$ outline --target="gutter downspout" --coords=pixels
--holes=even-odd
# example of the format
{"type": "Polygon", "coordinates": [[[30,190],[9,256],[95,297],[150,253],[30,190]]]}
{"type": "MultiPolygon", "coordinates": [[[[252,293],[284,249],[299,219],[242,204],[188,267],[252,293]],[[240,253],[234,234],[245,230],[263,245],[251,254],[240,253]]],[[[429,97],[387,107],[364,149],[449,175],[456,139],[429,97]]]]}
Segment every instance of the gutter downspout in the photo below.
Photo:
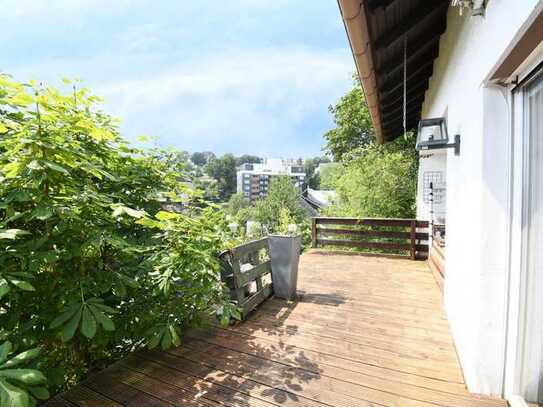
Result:
{"type": "Polygon", "coordinates": [[[383,144],[384,140],[379,102],[379,97],[375,72],[371,48],[371,42],[367,22],[367,12],[363,0],[337,0],[340,11],[358,73],[375,130],[376,140],[378,144],[383,144]]]}

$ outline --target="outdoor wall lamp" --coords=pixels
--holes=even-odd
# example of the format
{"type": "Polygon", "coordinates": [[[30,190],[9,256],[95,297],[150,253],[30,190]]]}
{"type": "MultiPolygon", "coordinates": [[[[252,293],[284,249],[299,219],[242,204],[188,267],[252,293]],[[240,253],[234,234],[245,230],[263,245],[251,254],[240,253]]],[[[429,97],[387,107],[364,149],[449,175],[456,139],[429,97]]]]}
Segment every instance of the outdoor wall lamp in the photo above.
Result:
{"type": "Polygon", "coordinates": [[[449,143],[446,121],[445,118],[431,118],[429,119],[422,119],[419,121],[416,145],[416,151],[439,149],[450,148],[454,148],[454,153],[457,157],[460,153],[460,135],[454,135],[454,143],[449,143]]]}

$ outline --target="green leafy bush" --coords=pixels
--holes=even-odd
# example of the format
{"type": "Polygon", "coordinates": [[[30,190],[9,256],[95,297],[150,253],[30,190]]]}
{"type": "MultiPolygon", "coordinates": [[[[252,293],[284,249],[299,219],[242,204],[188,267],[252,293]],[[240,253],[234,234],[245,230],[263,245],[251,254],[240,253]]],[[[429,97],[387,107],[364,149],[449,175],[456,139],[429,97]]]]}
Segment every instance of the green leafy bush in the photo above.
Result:
{"type": "MultiPolygon", "coordinates": [[[[201,315],[219,309],[223,320],[236,315],[236,310],[228,302],[218,273],[219,265],[215,255],[229,242],[224,216],[218,209],[201,202],[200,193],[189,190],[180,180],[185,178],[163,153],[155,151],[146,152],[132,148],[119,136],[116,121],[96,108],[99,100],[85,89],[75,89],[67,96],[55,89],[15,83],[7,75],[0,76],[0,340],[6,341],[0,351],[0,359],[7,357],[6,348],[40,347],[41,352],[33,367],[44,373],[55,392],[77,381],[89,371],[104,366],[114,359],[142,346],[166,348],[178,344],[183,330],[197,322],[201,315]],[[176,202],[183,208],[181,214],[160,210],[163,201],[176,202]]],[[[4,376],[0,367],[0,405],[24,405],[34,402],[25,389],[38,398],[44,391],[33,392],[29,386],[42,385],[42,379],[32,383],[21,380],[24,395],[12,388],[11,377],[4,376]]]]}
{"type": "Polygon", "coordinates": [[[40,371],[28,366],[40,355],[40,348],[29,349],[14,356],[12,342],[7,341],[0,345],[0,406],[24,406],[32,404],[36,404],[36,400],[44,400],[49,398],[49,392],[45,386],[47,379],[44,374],[40,371]]]}
{"type": "Polygon", "coordinates": [[[268,229],[269,232],[279,232],[280,230],[282,217],[288,217],[294,223],[301,223],[307,220],[307,215],[300,203],[300,191],[294,184],[289,176],[278,176],[270,183],[267,195],[256,202],[253,212],[253,219],[259,222],[268,229]]]}
{"type": "Polygon", "coordinates": [[[338,194],[338,203],[327,209],[326,214],[333,216],[407,218],[415,217],[416,199],[416,188],[418,164],[418,156],[414,148],[413,137],[411,134],[407,139],[400,138],[395,141],[382,145],[372,144],[366,147],[355,150],[344,157],[342,174],[336,179],[333,185],[338,194]]]}

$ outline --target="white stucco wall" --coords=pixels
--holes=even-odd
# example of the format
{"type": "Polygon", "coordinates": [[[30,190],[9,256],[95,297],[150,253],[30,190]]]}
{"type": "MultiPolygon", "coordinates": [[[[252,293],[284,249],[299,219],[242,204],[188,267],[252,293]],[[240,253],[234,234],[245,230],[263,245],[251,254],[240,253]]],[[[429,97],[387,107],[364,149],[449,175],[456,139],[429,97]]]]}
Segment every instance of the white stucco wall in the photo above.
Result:
{"type": "Polygon", "coordinates": [[[449,9],[446,32],[440,40],[440,54],[434,65],[434,72],[423,108],[422,117],[440,116],[447,110],[449,137],[461,134],[461,153],[457,158],[451,149],[447,151],[447,246],[445,292],[445,305],[467,384],[471,392],[498,395],[502,393],[506,308],[506,275],[508,260],[508,233],[510,154],[509,108],[499,88],[485,87],[483,81],[538,2],[537,0],[489,0],[485,17],[458,16],[458,9],[449,9]]]}

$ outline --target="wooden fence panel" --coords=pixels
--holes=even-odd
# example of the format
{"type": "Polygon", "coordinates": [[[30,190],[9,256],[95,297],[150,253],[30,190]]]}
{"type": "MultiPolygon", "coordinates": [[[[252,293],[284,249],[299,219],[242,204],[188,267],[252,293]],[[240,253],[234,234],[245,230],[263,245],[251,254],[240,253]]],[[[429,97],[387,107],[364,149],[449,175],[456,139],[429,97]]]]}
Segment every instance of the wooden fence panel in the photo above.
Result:
{"type": "Polygon", "coordinates": [[[244,318],[255,308],[273,294],[273,286],[271,282],[271,262],[269,258],[269,243],[267,237],[259,240],[253,241],[233,248],[220,254],[222,266],[221,271],[221,278],[231,290],[231,298],[242,310],[242,317],[244,318]],[[264,278],[270,274],[270,282],[264,283],[264,278]],[[264,256],[261,255],[264,250],[264,256]]]}
{"type": "Polygon", "coordinates": [[[312,247],[327,246],[337,246],[361,249],[368,249],[403,255],[413,259],[427,257],[429,236],[428,232],[429,222],[415,219],[356,218],[324,217],[314,217],[312,221],[312,247]]]}

